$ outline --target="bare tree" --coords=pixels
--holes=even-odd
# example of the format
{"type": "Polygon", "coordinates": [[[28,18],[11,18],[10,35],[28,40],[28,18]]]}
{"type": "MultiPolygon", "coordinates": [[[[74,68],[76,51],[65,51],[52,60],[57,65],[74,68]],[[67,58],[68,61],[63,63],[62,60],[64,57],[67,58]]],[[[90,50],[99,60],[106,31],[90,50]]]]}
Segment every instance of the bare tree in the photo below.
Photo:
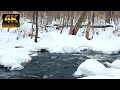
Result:
{"type": "Polygon", "coordinates": [[[93,39],[94,31],[94,27],[93,29],[94,25],[94,24],[95,12],[93,10],[92,15],[92,30],[93,34],[92,32],[92,38],[90,39],[93,39]]]}
{"type": "Polygon", "coordinates": [[[34,21],[35,18],[35,11],[33,11],[33,20],[32,25],[32,29],[31,40],[33,37],[33,33],[34,29],[33,27],[35,20],[34,21]]]}
{"type": "Polygon", "coordinates": [[[73,32],[73,26],[72,28],[73,24],[74,14],[73,10],[70,15],[71,16],[71,20],[69,33],[70,34],[74,33],[73,32]]]}
{"type": "Polygon", "coordinates": [[[60,33],[62,34],[63,29],[65,26],[65,12],[63,12],[63,22],[62,25],[63,23],[60,33]]]}
{"type": "Polygon", "coordinates": [[[68,28],[69,20],[69,12],[71,11],[68,11],[67,14],[67,19],[66,24],[67,22],[67,26],[68,28]]]}
{"type": "Polygon", "coordinates": [[[90,24],[91,26],[91,19],[92,13],[93,12],[89,11],[88,18],[88,22],[87,26],[86,33],[85,37],[89,40],[90,40],[89,36],[90,28],[91,30],[90,24]]]}
{"type": "Polygon", "coordinates": [[[35,38],[35,42],[37,42],[38,32],[38,11],[34,11],[37,13],[35,13],[36,15],[36,31],[35,38]]]}

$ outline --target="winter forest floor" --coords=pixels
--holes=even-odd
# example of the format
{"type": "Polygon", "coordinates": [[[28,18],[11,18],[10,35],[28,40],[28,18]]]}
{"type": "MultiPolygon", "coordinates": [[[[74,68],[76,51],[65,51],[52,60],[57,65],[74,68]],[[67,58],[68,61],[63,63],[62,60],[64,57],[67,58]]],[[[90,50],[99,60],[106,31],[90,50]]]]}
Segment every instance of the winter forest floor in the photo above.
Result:
{"type": "MultiPolygon", "coordinates": [[[[112,23],[113,27],[107,27],[105,31],[102,29],[98,29],[98,27],[95,31],[99,33],[99,35],[95,34],[92,40],[88,40],[84,37],[86,36],[81,34],[84,30],[84,28],[80,28],[80,29],[77,34],[78,35],[69,35],[69,29],[71,28],[64,28],[62,34],[60,34],[60,30],[57,30],[53,27],[51,27],[47,28],[49,32],[45,32],[44,30],[39,30],[38,36],[39,37],[37,43],[34,42],[34,37],[32,40],[28,34],[32,29],[31,30],[32,24],[27,22],[30,20],[25,20],[21,19],[22,25],[21,23],[20,31],[22,31],[22,33],[20,35],[18,31],[15,32],[16,29],[13,29],[11,28],[8,33],[6,28],[4,28],[0,27],[0,64],[4,66],[6,68],[10,70],[19,70],[24,69],[22,63],[27,63],[32,60],[31,56],[35,56],[36,55],[32,54],[32,51],[40,51],[41,49],[45,49],[49,51],[49,53],[53,54],[54,53],[82,53],[82,50],[87,50],[100,52],[104,54],[112,54],[119,53],[120,51],[120,36],[119,38],[120,31],[118,27],[118,31],[115,34],[112,32],[116,30],[115,27],[114,23],[112,23]],[[19,38],[17,41],[17,37],[19,36],[19,38]],[[24,34],[25,32],[25,36],[23,39],[24,34]],[[15,48],[17,47],[22,47],[20,48],[15,48]]],[[[115,59],[115,62],[111,63],[108,64],[109,68],[106,68],[104,65],[97,61],[98,57],[95,61],[94,58],[89,59],[84,62],[80,66],[77,70],[73,75],[76,76],[76,77],[81,75],[88,76],[88,78],[120,78],[120,57],[118,57],[116,61],[115,59]],[[113,72],[114,74],[110,73],[113,72]]],[[[54,21],[51,25],[51,26],[56,23],[54,21]]]]}

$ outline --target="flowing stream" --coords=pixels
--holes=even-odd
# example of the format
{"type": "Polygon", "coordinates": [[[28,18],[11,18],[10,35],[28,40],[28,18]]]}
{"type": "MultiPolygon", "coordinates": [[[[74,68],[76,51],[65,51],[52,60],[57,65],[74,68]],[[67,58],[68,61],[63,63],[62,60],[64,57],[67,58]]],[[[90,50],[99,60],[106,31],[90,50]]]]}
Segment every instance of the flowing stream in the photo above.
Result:
{"type": "Polygon", "coordinates": [[[51,54],[47,52],[42,53],[40,52],[32,52],[38,54],[37,56],[33,56],[31,61],[25,64],[22,65],[24,65],[24,69],[16,71],[11,71],[7,69],[3,68],[3,66],[0,66],[0,79],[76,79],[73,75],[73,74],[77,69],[80,64],[87,59],[93,58],[91,59],[96,59],[102,63],[105,62],[112,62],[118,58],[120,58],[120,53],[114,54],[108,55],[110,54],[104,54],[100,52],[83,51],[82,53],[74,53],[68,54],[70,53],[61,54],[57,54],[55,53],[51,54]]]}

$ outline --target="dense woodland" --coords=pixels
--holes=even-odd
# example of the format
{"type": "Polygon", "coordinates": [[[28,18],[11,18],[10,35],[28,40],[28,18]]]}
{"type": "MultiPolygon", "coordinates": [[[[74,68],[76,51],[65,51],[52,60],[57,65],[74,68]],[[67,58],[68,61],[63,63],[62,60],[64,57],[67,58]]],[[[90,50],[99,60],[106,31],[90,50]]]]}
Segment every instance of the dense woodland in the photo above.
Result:
{"type": "MultiPolygon", "coordinates": [[[[85,27],[86,27],[85,36],[88,40],[89,40],[93,39],[89,37],[89,33],[92,29],[94,32],[94,28],[105,28],[103,29],[104,31],[106,27],[114,27],[111,24],[112,20],[114,22],[116,22],[116,28],[119,23],[118,20],[120,17],[120,11],[1,11],[0,13],[2,16],[2,13],[19,13],[21,17],[22,18],[31,20],[30,21],[29,23],[35,24],[36,26],[36,28],[33,27],[33,25],[31,26],[32,30],[30,34],[29,32],[29,37],[30,35],[32,40],[33,36],[35,36],[35,41],[36,43],[37,41],[37,37],[39,30],[45,30],[46,32],[50,32],[46,29],[49,27],[56,27],[56,30],[60,30],[60,33],[62,33],[62,32],[65,27],[69,27],[70,28],[69,30],[69,34],[72,35],[76,35],[76,34],[80,28],[85,27]],[[101,19],[105,21],[104,25],[97,25],[96,27],[95,22],[95,17],[97,20],[101,19]],[[60,23],[58,24],[54,24],[53,26],[49,25],[53,22],[51,21],[57,21],[57,19],[60,23]],[[87,24],[85,25],[81,24],[86,21],[87,19],[87,24]],[[105,24],[108,23],[107,25],[105,24]],[[43,28],[45,29],[40,29],[43,28]],[[34,34],[35,32],[35,35],[34,34]]],[[[8,30],[9,32],[9,29],[8,30]]]]}

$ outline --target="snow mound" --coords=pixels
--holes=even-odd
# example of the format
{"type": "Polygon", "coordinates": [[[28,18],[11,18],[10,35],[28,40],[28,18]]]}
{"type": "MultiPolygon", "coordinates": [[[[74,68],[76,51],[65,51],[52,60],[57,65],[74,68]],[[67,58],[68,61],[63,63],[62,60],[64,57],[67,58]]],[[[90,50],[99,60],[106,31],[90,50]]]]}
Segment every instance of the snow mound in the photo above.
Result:
{"type": "MultiPolygon", "coordinates": [[[[86,80],[88,78],[92,78],[90,79],[95,78],[104,78],[102,79],[107,78],[111,78],[109,79],[113,78],[120,79],[120,69],[112,68],[107,68],[102,64],[96,60],[94,59],[88,59],[81,64],[80,65],[73,75],[76,77],[81,77],[82,75],[85,76],[86,80]],[[101,77],[98,76],[99,74],[100,76],[101,77]]],[[[117,62],[119,62],[118,60],[117,62]]],[[[117,66],[116,64],[115,66],[117,66]]]]}
{"type": "Polygon", "coordinates": [[[19,64],[13,64],[11,68],[9,69],[12,70],[20,70],[24,68],[24,67],[19,64]]]}
{"type": "Polygon", "coordinates": [[[17,48],[9,48],[7,49],[0,49],[1,53],[0,51],[0,64],[6,67],[8,67],[8,69],[13,70],[18,70],[23,69],[23,66],[21,66],[21,63],[29,62],[31,59],[31,58],[28,53],[29,52],[22,48],[17,49],[19,48],[15,49],[17,48]]]}
{"type": "MultiPolygon", "coordinates": [[[[96,79],[109,79],[107,78],[112,79],[110,78],[116,79],[120,79],[120,69],[113,68],[107,68],[102,64],[96,60],[94,59],[88,59],[81,64],[80,65],[73,75],[76,77],[80,77],[79,78],[83,75],[84,77],[81,79],[93,79],[91,78],[96,79]]],[[[118,66],[120,65],[118,65],[119,61],[120,60],[116,60],[113,62],[113,66],[116,66],[118,68],[117,66],[118,66]],[[117,65],[116,64],[117,62],[117,65]]]]}
{"type": "Polygon", "coordinates": [[[114,78],[109,76],[101,75],[93,75],[95,76],[90,76],[79,78],[77,79],[116,79],[114,78]]]}
{"type": "Polygon", "coordinates": [[[120,69],[120,60],[118,59],[117,59],[111,63],[111,68],[116,68],[120,69]]]}
{"type": "Polygon", "coordinates": [[[114,78],[120,79],[120,69],[112,68],[106,68],[106,71],[104,75],[110,76],[114,78]]]}
{"type": "Polygon", "coordinates": [[[77,71],[72,75],[77,76],[79,76],[83,74],[88,76],[89,75],[103,74],[104,74],[104,72],[106,68],[104,65],[94,59],[88,59],[82,63],[78,68],[77,71]]]}

